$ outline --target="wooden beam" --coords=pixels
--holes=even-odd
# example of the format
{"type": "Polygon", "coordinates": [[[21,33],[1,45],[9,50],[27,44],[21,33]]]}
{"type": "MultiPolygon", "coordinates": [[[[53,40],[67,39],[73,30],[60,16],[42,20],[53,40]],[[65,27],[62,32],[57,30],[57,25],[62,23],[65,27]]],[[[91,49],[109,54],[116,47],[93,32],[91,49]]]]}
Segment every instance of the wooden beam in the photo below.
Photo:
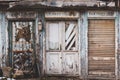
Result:
{"type": "Polygon", "coordinates": [[[67,40],[66,43],[66,47],[68,44],[74,36],[76,32],[75,33],[75,29],[73,32],[67,40]]]}
{"type": "Polygon", "coordinates": [[[69,24],[69,26],[66,31],[66,41],[68,39],[75,25],[73,24],[69,24]]]}
{"type": "Polygon", "coordinates": [[[80,52],[81,66],[81,75],[84,79],[85,80],[87,79],[88,73],[88,36],[87,38],[88,32],[88,25],[87,12],[83,12],[82,14],[81,12],[80,25],[80,34],[79,32],[80,36],[80,52]]]}
{"type": "Polygon", "coordinates": [[[116,50],[115,51],[116,55],[115,53],[116,57],[115,63],[116,61],[115,65],[116,64],[115,72],[116,70],[116,80],[120,79],[120,70],[119,72],[120,68],[120,54],[119,50],[120,46],[120,19],[119,21],[120,17],[120,12],[116,12],[116,16],[117,16],[115,19],[115,25],[116,39],[116,50]]]}
{"type": "Polygon", "coordinates": [[[74,36],[74,37],[67,49],[67,50],[71,50],[70,49],[75,41],[76,40],[76,36],[74,36]]]}

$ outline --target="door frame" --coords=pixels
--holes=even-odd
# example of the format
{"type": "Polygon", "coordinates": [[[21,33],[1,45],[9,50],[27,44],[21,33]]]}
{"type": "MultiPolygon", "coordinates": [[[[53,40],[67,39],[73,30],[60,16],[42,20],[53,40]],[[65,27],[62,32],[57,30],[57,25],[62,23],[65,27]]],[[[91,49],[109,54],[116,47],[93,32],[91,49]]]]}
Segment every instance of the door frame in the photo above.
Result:
{"type": "MultiPolygon", "coordinates": [[[[114,20],[115,24],[114,26],[115,28],[115,77],[117,80],[118,76],[118,44],[119,36],[118,38],[119,30],[118,32],[119,26],[118,25],[119,21],[117,15],[118,17],[118,12],[114,12],[114,15],[112,16],[100,16],[98,15],[94,17],[95,16],[89,16],[87,13],[87,25],[89,28],[88,23],[88,18],[89,20],[92,19],[100,19],[105,20],[106,18],[106,20],[110,19],[114,20]]],[[[89,79],[88,70],[88,64],[89,60],[88,62],[88,56],[87,57],[87,76],[89,79]]],[[[87,47],[88,47],[88,36],[87,38],[87,47]]],[[[88,35],[88,28],[87,30],[87,37],[88,35]]],[[[87,52],[88,52],[88,48],[87,48],[87,52]]],[[[88,55],[88,53],[86,54],[88,55]]]]}
{"type": "MultiPolygon", "coordinates": [[[[115,69],[114,70],[115,70],[115,75],[112,75],[116,77],[116,63],[117,61],[116,60],[117,60],[117,57],[116,54],[118,53],[116,51],[118,51],[116,50],[117,40],[116,39],[117,37],[116,37],[116,26],[115,26],[116,23],[115,23],[115,19],[113,19],[111,18],[111,19],[102,18],[102,19],[100,18],[100,19],[92,18],[92,19],[88,19],[88,23],[89,23],[89,20],[113,20],[114,21],[114,27],[115,27],[114,31],[115,30],[115,35],[114,35],[115,37],[114,38],[115,38],[115,46],[114,47],[115,47],[115,50],[114,51],[115,51],[115,54],[114,55],[115,55],[114,59],[115,58],[115,69]]],[[[89,53],[88,53],[88,58],[89,58],[89,53]]],[[[89,59],[88,59],[88,64],[89,64],[89,59]]],[[[88,24],[88,28],[89,28],[89,24],[88,24]]],[[[88,31],[88,35],[89,35],[89,31],[88,31]]],[[[88,45],[89,45],[89,42],[88,42],[88,45]]],[[[88,65],[88,68],[89,68],[89,65],[88,65]]],[[[89,73],[89,70],[88,70],[88,73],[89,73]]],[[[89,74],[88,74],[89,77],[89,74]]],[[[88,38],[89,39],[89,37],[88,38]]],[[[89,47],[88,47],[89,48],[89,47]]],[[[89,52],[89,51],[88,51],[89,52]]]]}

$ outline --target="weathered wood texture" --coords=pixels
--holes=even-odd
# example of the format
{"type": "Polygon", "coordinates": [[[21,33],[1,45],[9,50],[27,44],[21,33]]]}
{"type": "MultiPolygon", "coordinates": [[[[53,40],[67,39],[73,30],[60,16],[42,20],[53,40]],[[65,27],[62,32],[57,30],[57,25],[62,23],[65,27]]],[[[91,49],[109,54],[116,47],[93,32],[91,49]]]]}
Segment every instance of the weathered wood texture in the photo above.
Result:
{"type": "Polygon", "coordinates": [[[115,76],[115,21],[113,20],[89,20],[88,27],[89,25],[88,32],[89,30],[88,36],[89,40],[88,38],[89,45],[88,43],[88,56],[89,54],[88,60],[89,60],[88,62],[89,66],[88,64],[89,68],[88,66],[89,75],[102,76],[102,77],[106,76],[109,77],[107,76],[111,77],[115,76]]]}
{"type": "MultiPolygon", "coordinates": [[[[44,22],[45,21],[44,18],[44,13],[42,12],[39,14],[37,14],[36,23],[36,40],[37,38],[36,43],[36,56],[38,61],[39,75],[41,77],[42,77],[44,73],[44,70],[45,66],[44,68],[45,60],[44,61],[45,53],[45,41],[44,37],[45,35],[44,22]]],[[[39,13],[39,12],[38,11],[38,13],[39,13]]]]}
{"type": "Polygon", "coordinates": [[[118,39],[117,42],[118,48],[117,52],[118,50],[117,54],[118,52],[117,56],[118,60],[118,77],[120,80],[120,16],[120,12],[118,12],[118,16],[119,16],[117,19],[117,23],[118,22],[116,26],[117,26],[118,31],[117,35],[118,39]]]}
{"type": "Polygon", "coordinates": [[[7,53],[8,46],[8,35],[7,26],[7,22],[5,18],[5,13],[4,12],[0,12],[0,22],[1,20],[0,25],[0,63],[1,67],[6,65],[6,60],[7,58],[6,59],[8,52],[7,53]]]}
{"type": "MultiPolygon", "coordinates": [[[[43,30],[42,29],[43,23],[42,25],[44,18],[42,21],[42,14],[40,14],[38,15],[37,13],[37,17],[35,23],[36,21],[36,37],[35,35],[36,39],[36,52],[37,66],[40,78],[42,75],[43,61],[43,39],[42,41],[43,37],[42,32],[43,30]]],[[[44,16],[43,15],[43,17],[44,17],[44,16]]]]}
{"type": "Polygon", "coordinates": [[[81,75],[83,78],[87,78],[88,72],[88,36],[87,38],[88,30],[88,24],[87,20],[88,22],[87,17],[87,13],[86,12],[81,14],[80,23],[80,45],[79,43],[80,47],[80,52],[81,66],[81,75]]]}
{"type": "Polygon", "coordinates": [[[119,61],[118,63],[119,60],[118,56],[119,58],[118,49],[119,44],[118,46],[119,40],[119,36],[118,38],[119,32],[119,17],[116,16],[119,16],[119,12],[118,11],[114,12],[116,13],[115,22],[115,58],[116,56],[115,61],[115,71],[116,79],[119,79],[119,61]]]}
{"type": "MultiPolygon", "coordinates": [[[[1,31],[2,26],[1,25],[3,23],[0,23],[0,64],[2,63],[2,29],[1,31]]],[[[2,14],[0,12],[0,19],[2,22],[2,14]]]]}

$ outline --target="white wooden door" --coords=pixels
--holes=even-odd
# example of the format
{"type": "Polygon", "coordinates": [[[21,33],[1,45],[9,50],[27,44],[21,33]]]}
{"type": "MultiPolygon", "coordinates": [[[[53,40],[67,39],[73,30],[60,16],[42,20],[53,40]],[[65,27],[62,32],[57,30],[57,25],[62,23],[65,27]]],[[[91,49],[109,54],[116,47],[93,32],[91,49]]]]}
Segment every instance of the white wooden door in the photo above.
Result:
{"type": "Polygon", "coordinates": [[[46,29],[47,32],[46,37],[46,60],[47,74],[61,74],[61,66],[62,68],[61,63],[61,51],[60,53],[61,47],[61,32],[60,31],[62,27],[60,27],[58,22],[53,22],[55,23],[48,23],[46,29]]]}
{"type": "Polygon", "coordinates": [[[46,73],[49,74],[60,74],[73,75],[77,75],[79,72],[79,67],[78,63],[79,63],[78,46],[77,28],[76,22],[68,22],[70,21],[63,22],[60,21],[56,22],[47,22],[46,30],[47,34],[46,35],[46,64],[47,68],[46,73]]]}

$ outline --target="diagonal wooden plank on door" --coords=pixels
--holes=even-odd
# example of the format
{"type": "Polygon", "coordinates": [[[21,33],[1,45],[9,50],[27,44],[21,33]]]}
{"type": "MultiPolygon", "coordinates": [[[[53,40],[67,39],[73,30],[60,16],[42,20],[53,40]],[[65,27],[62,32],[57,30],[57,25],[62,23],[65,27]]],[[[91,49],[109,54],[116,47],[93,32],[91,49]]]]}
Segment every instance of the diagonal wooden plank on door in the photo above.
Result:
{"type": "Polygon", "coordinates": [[[66,36],[65,39],[66,37],[66,41],[69,37],[75,25],[76,24],[71,23],[67,29],[66,32],[66,36]]]}
{"type": "Polygon", "coordinates": [[[74,36],[74,37],[67,49],[68,50],[70,50],[76,39],[76,36],[74,36]]]}
{"type": "Polygon", "coordinates": [[[67,46],[76,33],[75,31],[75,29],[67,40],[66,42],[66,46],[67,46]]]}

